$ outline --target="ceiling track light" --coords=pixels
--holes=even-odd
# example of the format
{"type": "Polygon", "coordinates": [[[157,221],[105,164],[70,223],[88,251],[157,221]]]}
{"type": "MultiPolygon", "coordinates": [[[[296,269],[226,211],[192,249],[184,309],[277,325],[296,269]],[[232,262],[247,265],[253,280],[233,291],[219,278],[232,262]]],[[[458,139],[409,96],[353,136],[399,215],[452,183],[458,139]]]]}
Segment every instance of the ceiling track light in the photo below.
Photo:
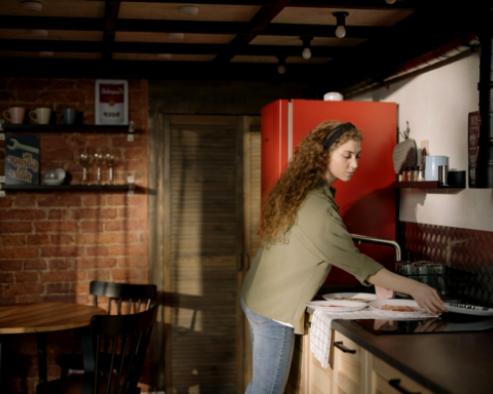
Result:
{"type": "Polygon", "coordinates": [[[336,23],[335,36],[338,38],[343,38],[345,37],[347,32],[346,29],[346,19],[349,14],[348,12],[342,11],[340,12],[334,12],[333,14],[336,18],[336,23]]]}
{"type": "Polygon", "coordinates": [[[311,46],[311,42],[313,38],[314,37],[308,36],[302,36],[300,38],[303,44],[302,54],[302,58],[306,60],[307,60],[311,59],[312,55],[311,46]]]}

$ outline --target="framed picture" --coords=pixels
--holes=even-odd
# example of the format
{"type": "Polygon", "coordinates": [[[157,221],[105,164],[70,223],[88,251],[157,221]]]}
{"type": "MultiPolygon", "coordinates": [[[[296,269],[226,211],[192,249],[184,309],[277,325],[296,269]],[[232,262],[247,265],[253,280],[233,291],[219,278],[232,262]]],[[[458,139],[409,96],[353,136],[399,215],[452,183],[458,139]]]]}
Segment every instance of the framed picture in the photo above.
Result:
{"type": "Polygon", "coordinates": [[[8,185],[20,185],[24,184],[31,185],[35,185],[39,184],[40,154],[40,146],[38,136],[11,134],[7,133],[5,141],[5,163],[4,167],[5,175],[5,183],[8,185]]]}
{"type": "Polygon", "coordinates": [[[95,83],[95,124],[100,125],[128,125],[128,81],[124,80],[108,80],[98,79],[95,83]]]}

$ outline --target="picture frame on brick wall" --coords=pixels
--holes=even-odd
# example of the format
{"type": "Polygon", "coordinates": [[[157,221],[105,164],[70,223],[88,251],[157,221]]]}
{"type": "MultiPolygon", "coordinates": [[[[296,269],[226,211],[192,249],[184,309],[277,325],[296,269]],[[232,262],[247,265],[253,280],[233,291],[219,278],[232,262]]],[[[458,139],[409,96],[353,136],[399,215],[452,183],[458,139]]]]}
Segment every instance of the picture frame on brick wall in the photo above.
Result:
{"type": "Polygon", "coordinates": [[[11,134],[7,133],[5,141],[5,163],[4,167],[5,175],[5,183],[9,185],[39,185],[40,151],[39,137],[32,135],[25,135],[11,134]]]}
{"type": "Polygon", "coordinates": [[[95,125],[128,125],[128,81],[124,80],[119,80],[99,79],[95,81],[95,125]]]}

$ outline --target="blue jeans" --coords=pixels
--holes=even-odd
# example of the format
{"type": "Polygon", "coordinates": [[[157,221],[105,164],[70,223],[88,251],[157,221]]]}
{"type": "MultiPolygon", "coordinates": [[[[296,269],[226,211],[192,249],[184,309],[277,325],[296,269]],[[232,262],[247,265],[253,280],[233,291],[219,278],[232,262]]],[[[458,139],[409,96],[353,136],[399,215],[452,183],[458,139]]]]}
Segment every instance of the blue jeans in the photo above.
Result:
{"type": "Polygon", "coordinates": [[[293,354],[295,334],[293,328],[281,324],[263,316],[257,314],[250,309],[242,302],[242,308],[248,320],[250,328],[252,344],[252,379],[246,390],[245,394],[283,394],[286,383],[289,375],[293,354]]]}

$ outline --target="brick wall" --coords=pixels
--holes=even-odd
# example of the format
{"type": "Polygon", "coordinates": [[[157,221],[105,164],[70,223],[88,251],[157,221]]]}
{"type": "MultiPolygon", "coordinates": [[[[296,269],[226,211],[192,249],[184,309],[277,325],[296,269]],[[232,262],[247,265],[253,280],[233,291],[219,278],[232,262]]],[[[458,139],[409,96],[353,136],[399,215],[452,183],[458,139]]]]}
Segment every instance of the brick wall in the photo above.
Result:
{"type": "MultiPolygon", "coordinates": [[[[149,269],[148,258],[147,194],[105,193],[64,191],[43,193],[25,192],[7,192],[7,196],[0,199],[0,304],[46,301],[50,300],[89,303],[88,284],[93,279],[135,282],[147,282],[149,269]]],[[[80,152],[86,150],[94,152],[99,149],[109,150],[118,158],[115,167],[115,183],[125,183],[128,175],[133,175],[138,185],[147,186],[148,165],[147,160],[148,88],[147,80],[131,80],[129,84],[129,119],[134,121],[138,133],[134,142],[128,142],[125,134],[71,133],[58,133],[40,134],[41,173],[50,168],[63,168],[72,174],[72,183],[80,183],[82,170],[78,160],[80,152]]],[[[50,106],[57,114],[65,106],[72,106],[84,113],[84,123],[94,124],[94,80],[84,79],[0,79],[0,110],[13,105],[25,106],[27,110],[42,106],[50,106]]],[[[36,362],[30,362],[26,373],[28,378],[27,391],[32,392],[35,382],[36,362]]],[[[57,376],[58,370],[52,364],[49,370],[50,376],[57,376]]],[[[95,166],[90,166],[89,173],[94,180],[95,166]]]]}

